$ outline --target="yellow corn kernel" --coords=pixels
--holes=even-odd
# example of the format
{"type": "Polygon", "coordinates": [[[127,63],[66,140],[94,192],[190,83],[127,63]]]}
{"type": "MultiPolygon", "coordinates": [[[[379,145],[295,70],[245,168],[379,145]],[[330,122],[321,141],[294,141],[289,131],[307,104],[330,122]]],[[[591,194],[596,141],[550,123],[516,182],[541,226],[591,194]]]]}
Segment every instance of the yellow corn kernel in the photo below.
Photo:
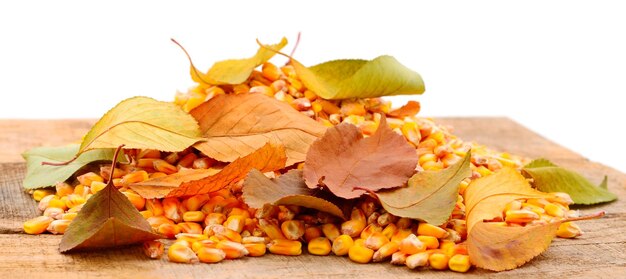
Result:
{"type": "Polygon", "coordinates": [[[430,253],[428,252],[419,252],[421,253],[414,254],[407,257],[405,261],[405,265],[410,269],[414,269],[418,267],[423,267],[428,265],[429,261],[430,253]]]}
{"type": "Polygon", "coordinates": [[[146,200],[144,198],[137,194],[133,192],[127,191],[125,191],[121,193],[124,194],[137,210],[141,210],[140,211],[144,209],[146,200]]]}
{"type": "Polygon", "coordinates": [[[261,94],[268,96],[273,97],[274,93],[274,91],[269,86],[263,85],[258,85],[250,88],[250,93],[254,93],[261,94]]]}
{"type": "Polygon", "coordinates": [[[382,233],[378,232],[373,232],[366,240],[365,238],[365,243],[364,243],[366,247],[376,251],[386,244],[390,242],[388,238],[385,237],[382,233]]]}
{"type": "Polygon", "coordinates": [[[33,218],[24,222],[23,226],[24,230],[27,234],[40,234],[46,231],[46,230],[50,224],[54,219],[50,217],[46,216],[39,216],[34,218],[33,218]]]}
{"type": "Polygon", "coordinates": [[[406,261],[406,260],[409,255],[404,253],[400,251],[398,251],[392,254],[390,263],[394,265],[405,265],[406,261]]]}
{"type": "Polygon", "coordinates": [[[395,242],[388,242],[377,250],[374,254],[373,257],[373,262],[380,262],[391,256],[393,254],[399,250],[399,244],[395,242]]]}
{"type": "Polygon", "coordinates": [[[71,195],[67,195],[66,205],[68,208],[72,208],[85,203],[87,201],[82,196],[75,194],[69,194],[71,195]]]}
{"type": "Polygon", "coordinates": [[[153,230],[157,231],[160,225],[167,223],[170,224],[174,225],[174,222],[171,220],[163,216],[154,216],[146,219],[146,220],[150,225],[153,229],[153,230]]]}
{"type": "Polygon", "coordinates": [[[160,216],[164,214],[163,205],[162,205],[160,200],[158,199],[147,199],[145,204],[145,208],[149,211],[151,211],[153,216],[160,216]]]}
{"type": "Polygon", "coordinates": [[[164,223],[159,225],[157,229],[157,233],[158,233],[169,239],[174,239],[177,234],[181,233],[181,231],[180,227],[174,224],[168,223],[164,223]]]}
{"type": "Polygon", "coordinates": [[[76,219],[74,218],[78,215],[77,214],[76,212],[70,212],[63,214],[61,217],[61,219],[66,220],[71,220],[76,219]]]}
{"type": "Polygon", "coordinates": [[[88,172],[77,177],[77,179],[80,183],[81,184],[87,186],[91,186],[91,183],[95,181],[100,182],[104,182],[104,178],[99,175],[93,172],[88,172]]]}
{"type": "Polygon", "coordinates": [[[67,228],[71,222],[71,220],[64,220],[60,219],[62,220],[53,220],[48,226],[46,230],[51,233],[54,234],[64,234],[67,228]]]}
{"type": "Polygon", "coordinates": [[[339,230],[335,224],[330,223],[326,223],[321,226],[322,231],[325,237],[334,242],[335,239],[341,235],[340,231],[339,230]]]}
{"type": "Polygon", "coordinates": [[[310,242],[311,240],[322,236],[322,230],[320,229],[321,228],[316,226],[312,226],[305,229],[304,238],[306,242],[310,242]]]}
{"type": "Polygon", "coordinates": [[[308,243],[308,247],[307,248],[309,253],[315,255],[324,256],[330,254],[331,250],[332,250],[330,241],[325,237],[319,237],[314,239],[313,239],[308,243]]]}
{"type": "Polygon", "coordinates": [[[373,250],[366,247],[362,245],[353,245],[349,250],[348,255],[350,259],[351,260],[358,263],[362,263],[363,264],[368,263],[372,260],[374,252],[373,250]]]}
{"type": "Polygon", "coordinates": [[[233,93],[235,94],[239,94],[248,93],[250,89],[250,87],[246,84],[238,84],[233,86],[233,93]]]}
{"type": "Polygon", "coordinates": [[[442,240],[439,245],[439,249],[449,257],[453,256],[455,251],[454,249],[455,245],[455,243],[451,241],[446,240],[442,240]]]}
{"type": "Polygon", "coordinates": [[[354,240],[354,245],[358,245],[365,246],[365,240],[360,238],[354,240]]]}
{"type": "Polygon", "coordinates": [[[170,164],[166,161],[161,159],[157,159],[153,161],[153,165],[152,166],[156,171],[165,173],[169,175],[178,172],[178,170],[176,166],[170,164]]]}
{"type": "Polygon", "coordinates": [[[375,233],[381,233],[383,229],[377,223],[373,223],[368,225],[363,230],[360,235],[361,238],[366,239],[372,234],[375,233]]]}
{"type": "Polygon", "coordinates": [[[152,240],[154,241],[147,241],[142,244],[143,251],[145,255],[152,259],[157,259],[161,257],[163,255],[164,251],[164,246],[162,242],[156,241],[152,240]]]}
{"type": "Polygon", "coordinates": [[[536,213],[532,211],[528,210],[511,210],[506,212],[505,219],[506,223],[526,223],[534,220],[538,220],[540,216],[536,213]]]}
{"type": "Polygon", "coordinates": [[[203,228],[198,223],[190,222],[182,222],[177,224],[180,228],[183,233],[199,234],[203,234],[203,228]]]}
{"type": "MultiPolygon", "coordinates": [[[[101,177],[108,180],[111,176],[111,166],[101,166],[100,169],[100,177],[101,177]]],[[[115,168],[114,170],[113,168],[113,178],[120,178],[127,173],[123,170],[119,168],[115,168]]],[[[89,186],[89,184],[85,185],[88,186],[89,186]]]]}
{"type": "Polygon", "coordinates": [[[213,225],[221,225],[226,221],[226,217],[224,214],[220,213],[209,213],[206,217],[204,221],[204,225],[206,226],[213,225]]]}
{"type": "Polygon", "coordinates": [[[556,233],[557,236],[563,238],[574,238],[579,236],[582,235],[582,231],[579,226],[572,222],[565,222],[561,224],[560,224],[558,229],[556,233]]]}
{"type": "Polygon", "coordinates": [[[442,170],[444,167],[443,162],[439,161],[429,161],[427,162],[426,162],[422,165],[421,166],[423,170],[428,171],[435,171],[442,170]]]}
{"type": "MultiPolygon", "coordinates": [[[[304,93],[304,97],[310,100],[311,101],[315,101],[313,100],[317,99],[317,96],[313,91],[309,90],[305,90],[304,93]]],[[[321,105],[319,105],[320,110],[316,111],[317,112],[321,111],[321,105]]]]}
{"type": "Polygon", "coordinates": [[[48,203],[48,207],[54,207],[59,208],[65,210],[67,210],[67,207],[64,201],[58,198],[52,198],[48,203]]]}
{"type": "Polygon", "coordinates": [[[399,218],[387,212],[382,214],[378,217],[377,222],[381,227],[383,227],[396,222],[398,219],[399,218]]]}
{"type": "Polygon", "coordinates": [[[385,227],[382,231],[381,233],[386,237],[391,240],[393,236],[397,231],[397,227],[395,224],[391,223],[385,227]]]}
{"type": "Polygon", "coordinates": [[[404,217],[397,220],[396,224],[398,228],[399,229],[408,229],[412,226],[413,222],[413,220],[409,218],[404,217]]]}
{"type": "Polygon", "coordinates": [[[159,150],[153,149],[143,149],[141,150],[140,150],[137,156],[138,159],[147,158],[151,158],[158,159],[161,157],[161,153],[159,150]]]}
{"type": "Polygon", "coordinates": [[[198,261],[198,258],[191,248],[187,247],[186,245],[175,243],[169,247],[168,252],[168,260],[172,262],[181,263],[193,263],[198,261]]]}
{"type": "Polygon", "coordinates": [[[391,241],[400,243],[403,240],[407,237],[412,234],[412,233],[410,229],[398,229],[394,235],[392,236],[391,241]]]}
{"type": "Polygon", "coordinates": [[[185,112],[189,112],[204,102],[208,96],[208,95],[203,92],[191,92],[188,97],[187,101],[186,102],[183,106],[182,108],[185,112]]]}
{"type": "Polygon", "coordinates": [[[140,168],[151,170],[154,169],[154,161],[159,160],[161,160],[157,158],[141,158],[143,159],[138,159],[137,162],[136,166],[140,168]]]}
{"type": "Polygon", "coordinates": [[[279,68],[273,64],[269,62],[265,62],[262,66],[262,76],[271,81],[275,81],[279,79],[280,78],[282,74],[281,70],[277,69],[279,68]]]}
{"type": "Polygon", "coordinates": [[[91,192],[91,190],[89,186],[81,185],[83,184],[78,184],[74,189],[74,194],[76,194],[84,198],[85,196],[91,192]]]}
{"type": "Polygon", "coordinates": [[[293,240],[281,239],[275,239],[268,243],[267,247],[271,253],[275,254],[291,256],[296,256],[302,254],[302,243],[298,241],[293,240]]]}
{"type": "Polygon", "coordinates": [[[430,236],[421,235],[416,237],[425,245],[426,249],[437,249],[439,246],[439,242],[437,238],[430,236]]]}
{"type": "Polygon", "coordinates": [[[448,264],[448,268],[453,271],[462,273],[466,272],[470,269],[471,265],[469,260],[469,256],[466,255],[456,254],[449,259],[448,264]]]}
{"type": "Polygon", "coordinates": [[[201,240],[193,242],[191,245],[192,250],[197,253],[197,252],[199,249],[204,247],[209,248],[216,248],[219,241],[215,241],[211,239],[204,239],[206,240],[201,240]]]}
{"type": "Polygon", "coordinates": [[[341,224],[341,232],[342,234],[346,234],[352,237],[359,237],[366,225],[366,219],[365,221],[363,217],[363,220],[353,219],[346,221],[341,224]]]}
{"type": "Polygon", "coordinates": [[[247,249],[245,248],[243,244],[236,242],[227,240],[223,240],[218,243],[216,247],[221,250],[225,252],[225,255],[227,259],[234,259],[241,258],[245,256],[249,253],[247,249]]]}
{"type": "Polygon", "coordinates": [[[243,245],[248,252],[248,256],[257,257],[258,257],[262,256],[266,254],[266,245],[263,243],[245,243],[243,245]]]}
{"type": "Polygon", "coordinates": [[[196,251],[199,261],[205,263],[216,263],[220,262],[226,258],[226,252],[220,249],[205,247],[201,247],[196,251]]]}
{"type": "Polygon", "coordinates": [[[103,182],[97,181],[93,181],[95,182],[92,182],[90,187],[89,188],[91,193],[94,194],[99,192],[107,186],[107,184],[103,182]]]}
{"type": "Polygon", "coordinates": [[[348,235],[340,235],[332,241],[332,245],[331,249],[334,254],[338,256],[343,256],[348,254],[350,249],[354,244],[354,242],[353,238],[348,235]]]}
{"type": "Polygon", "coordinates": [[[180,167],[187,168],[191,168],[194,161],[198,158],[196,154],[192,153],[189,153],[181,158],[178,162],[177,167],[182,168],[180,167]]]}
{"type": "Polygon", "coordinates": [[[208,238],[207,236],[203,234],[185,233],[179,233],[175,235],[176,240],[179,241],[185,240],[191,244],[192,244],[195,242],[206,240],[208,240],[208,238]]]}
{"type": "Polygon", "coordinates": [[[421,222],[423,223],[420,223],[417,230],[417,234],[420,235],[425,235],[432,236],[438,238],[444,238],[448,237],[448,233],[445,229],[426,223],[421,222]]]}
{"type": "Polygon", "coordinates": [[[205,215],[203,212],[199,211],[188,211],[183,214],[183,220],[186,222],[200,222],[204,221],[205,217],[205,215]]]}
{"type": "Polygon", "coordinates": [[[410,255],[425,251],[427,247],[418,237],[411,233],[405,238],[401,241],[399,243],[399,250],[404,253],[406,254],[410,254],[410,255]]]}
{"type": "Polygon", "coordinates": [[[536,205],[543,208],[544,207],[548,204],[550,203],[547,199],[541,198],[530,198],[525,202],[531,204],[536,205]]]}
{"type": "Polygon", "coordinates": [[[434,269],[440,270],[444,270],[448,268],[448,264],[449,258],[445,254],[437,252],[435,252],[430,255],[428,259],[429,265],[434,269]]]}
{"type": "Polygon", "coordinates": [[[54,191],[47,189],[36,189],[38,190],[34,190],[32,195],[34,200],[38,202],[39,202],[46,196],[50,195],[54,195],[54,191]]]}
{"type": "Polygon", "coordinates": [[[547,203],[544,208],[547,214],[548,214],[554,217],[564,217],[566,213],[566,209],[560,205],[559,204],[551,203],[547,203]]]}
{"type": "Polygon", "coordinates": [[[206,101],[218,95],[222,95],[225,94],[225,91],[221,88],[217,86],[213,86],[206,89],[205,92],[207,95],[206,99],[204,100],[206,101]]]}
{"type": "Polygon", "coordinates": [[[122,178],[114,178],[112,181],[113,185],[118,188],[120,188],[124,186],[124,180],[123,182],[122,178]]]}
{"type": "Polygon", "coordinates": [[[209,236],[214,235],[221,239],[224,239],[236,242],[241,242],[242,240],[242,236],[237,232],[221,225],[210,225],[205,228],[204,233],[204,234],[209,236]]]}
{"type": "Polygon", "coordinates": [[[199,211],[205,203],[206,203],[210,200],[210,196],[207,194],[202,194],[198,195],[195,195],[188,198],[183,201],[182,204],[190,211],[199,211]]]}
{"type": "Polygon", "coordinates": [[[149,219],[147,218],[153,217],[153,215],[151,211],[145,210],[143,210],[139,212],[143,217],[145,219],[149,219]]]}
{"type": "Polygon", "coordinates": [[[514,200],[506,205],[503,211],[506,213],[507,211],[512,210],[521,210],[523,205],[523,203],[522,202],[518,200],[514,200]]]}
{"type": "Polygon", "coordinates": [[[142,171],[135,171],[127,174],[122,177],[122,184],[127,185],[144,181],[149,179],[149,175],[146,171],[140,170],[142,171]]]}
{"type": "Polygon", "coordinates": [[[181,206],[180,202],[177,198],[173,197],[169,197],[171,198],[166,198],[162,200],[162,204],[164,213],[164,216],[171,220],[175,222],[180,222],[182,219],[179,213],[179,209],[181,206]]]}
{"type": "Polygon", "coordinates": [[[283,234],[280,227],[276,224],[272,222],[268,221],[264,219],[260,219],[259,222],[259,226],[268,237],[273,240],[278,239],[286,239],[286,238],[283,234]]]}
{"type": "Polygon", "coordinates": [[[61,219],[65,212],[63,209],[54,207],[49,207],[44,211],[42,215],[45,216],[50,217],[54,219],[61,219]]]}
{"type": "Polygon", "coordinates": [[[242,233],[245,222],[246,217],[242,215],[232,215],[227,218],[227,219],[223,224],[223,226],[237,232],[238,233],[242,233]]]}
{"type": "Polygon", "coordinates": [[[546,199],[546,200],[550,201],[548,202],[558,203],[566,207],[574,203],[574,202],[570,195],[566,193],[562,192],[552,192],[554,193],[549,193],[553,196],[546,199]]]}
{"type": "Polygon", "coordinates": [[[247,244],[256,243],[260,243],[264,244],[269,242],[267,238],[263,237],[253,236],[242,237],[242,243],[247,244]]]}
{"type": "Polygon", "coordinates": [[[56,196],[60,198],[68,195],[73,193],[74,191],[74,187],[65,182],[59,182],[55,184],[56,192],[56,196]]]}
{"type": "Polygon", "coordinates": [[[419,161],[418,159],[419,164],[423,166],[426,162],[436,162],[438,158],[437,157],[437,156],[431,153],[427,153],[419,157],[419,161]]]}
{"type": "Polygon", "coordinates": [[[521,209],[525,210],[529,210],[534,212],[538,214],[538,215],[542,215],[545,214],[545,210],[544,207],[533,204],[527,203],[522,203],[522,207],[521,209]]]}

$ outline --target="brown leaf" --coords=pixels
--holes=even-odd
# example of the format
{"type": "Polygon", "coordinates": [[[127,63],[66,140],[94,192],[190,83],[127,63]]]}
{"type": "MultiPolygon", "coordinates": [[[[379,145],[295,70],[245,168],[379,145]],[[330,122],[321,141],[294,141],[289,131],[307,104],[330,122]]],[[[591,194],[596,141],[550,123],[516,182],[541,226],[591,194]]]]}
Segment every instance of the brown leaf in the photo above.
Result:
{"type": "Polygon", "coordinates": [[[298,170],[291,170],[276,179],[267,178],[264,174],[254,168],[249,173],[244,182],[243,191],[243,197],[245,202],[252,208],[262,208],[264,204],[287,205],[295,205],[310,208],[329,213],[345,220],[344,214],[340,208],[336,205],[337,198],[324,191],[311,189],[307,188],[302,177],[302,171],[298,170]]]}
{"type": "Polygon", "coordinates": [[[153,233],[150,225],[130,202],[126,196],[122,194],[111,183],[102,190],[92,196],[78,213],[77,217],[73,220],[62,238],[59,248],[61,252],[115,247],[138,243],[150,240],[163,238],[162,236],[153,233]]]}
{"type": "Polygon", "coordinates": [[[403,106],[388,113],[386,114],[389,116],[397,118],[401,118],[409,116],[413,116],[419,113],[421,107],[419,102],[410,100],[412,101],[410,101],[406,102],[408,103],[404,105],[403,106]]]}
{"type": "Polygon", "coordinates": [[[495,223],[484,222],[484,220],[491,220],[497,217],[502,217],[502,213],[506,205],[512,201],[519,199],[550,197],[549,194],[540,192],[532,188],[526,179],[517,170],[510,168],[505,168],[493,174],[473,181],[465,191],[465,197],[467,217],[468,238],[467,242],[469,254],[472,263],[479,267],[496,271],[513,269],[527,262],[547,249],[557,230],[559,223],[552,223],[545,225],[530,225],[523,227],[510,227],[495,223]]]}
{"type": "Polygon", "coordinates": [[[155,198],[187,196],[201,194],[211,193],[232,185],[245,178],[248,172],[253,169],[258,169],[264,172],[278,170],[284,168],[286,159],[284,146],[271,143],[267,143],[259,149],[244,157],[240,158],[229,164],[220,171],[213,175],[194,172],[175,174],[148,180],[130,185],[131,188],[144,198],[155,198]]]}
{"type": "Polygon", "coordinates": [[[326,128],[321,124],[297,111],[287,104],[261,94],[229,94],[225,95],[219,95],[201,105],[190,112],[198,121],[205,140],[193,146],[210,157],[221,161],[230,162],[240,157],[246,156],[261,147],[271,139],[275,139],[281,144],[285,146],[287,159],[286,166],[303,161],[311,143],[323,135],[326,128]]]}
{"type": "Polygon", "coordinates": [[[304,168],[304,178],[308,188],[317,188],[318,184],[326,186],[336,196],[348,199],[356,198],[365,193],[365,188],[369,191],[374,191],[402,186],[414,174],[418,159],[415,149],[409,145],[404,137],[394,132],[387,126],[385,117],[382,117],[378,130],[370,137],[364,138],[359,129],[352,124],[344,123],[327,130],[323,137],[312,144],[307,155],[304,168]]]}

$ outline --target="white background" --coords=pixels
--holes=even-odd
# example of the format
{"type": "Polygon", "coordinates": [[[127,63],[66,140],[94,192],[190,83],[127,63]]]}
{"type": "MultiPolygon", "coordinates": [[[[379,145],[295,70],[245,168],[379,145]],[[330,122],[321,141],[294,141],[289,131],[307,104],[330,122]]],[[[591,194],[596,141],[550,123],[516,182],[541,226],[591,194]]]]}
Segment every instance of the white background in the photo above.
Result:
{"type": "Polygon", "coordinates": [[[285,35],[292,43],[285,49],[290,51],[298,31],[302,31],[302,39],[295,56],[307,66],[337,58],[373,58],[382,54],[390,54],[423,76],[427,90],[423,96],[412,97],[422,102],[422,116],[508,116],[552,140],[588,157],[626,172],[626,155],[623,135],[626,106],[623,98],[626,93],[626,5],[621,1],[377,1],[316,1],[306,5],[291,1],[264,1],[247,2],[223,1],[217,3],[173,1],[169,3],[150,1],[110,1],[95,3],[80,1],[2,1],[0,8],[0,118],[97,118],[121,100],[134,95],[146,95],[162,100],[172,100],[176,90],[184,90],[191,85],[186,57],[169,39],[174,37],[187,48],[200,68],[207,69],[216,60],[248,57],[256,51],[256,38],[268,43],[276,42],[285,35]]]}

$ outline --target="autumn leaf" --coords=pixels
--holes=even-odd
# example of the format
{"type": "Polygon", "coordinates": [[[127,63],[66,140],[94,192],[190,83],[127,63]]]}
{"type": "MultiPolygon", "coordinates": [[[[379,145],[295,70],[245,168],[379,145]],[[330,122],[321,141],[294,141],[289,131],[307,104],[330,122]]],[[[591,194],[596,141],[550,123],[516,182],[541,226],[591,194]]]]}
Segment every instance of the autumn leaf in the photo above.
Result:
{"type": "Polygon", "coordinates": [[[181,151],[201,140],[198,124],[191,116],[173,103],[157,101],[147,97],[134,97],[122,101],[104,115],[91,129],[84,138],[79,149],[79,153],[98,148],[115,148],[120,145],[124,145],[128,148],[151,149],[173,152],[181,151]]]}
{"type": "Polygon", "coordinates": [[[74,160],[68,164],[59,166],[53,165],[44,165],[43,162],[66,162],[72,159],[78,153],[79,147],[78,143],[69,145],[56,147],[38,147],[27,151],[22,154],[23,158],[26,160],[27,168],[26,176],[23,182],[23,187],[27,189],[33,189],[52,186],[59,182],[65,181],[69,178],[76,172],[88,164],[97,161],[110,161],[113,157],[113,149],[105,149],[91,150],[81,154],[74,160]]]}
{"type": "Polygon", "coordinates": [[[327,187],[334,194],[339,197],[350,199],[360,197],[366,190],[372,191],[403,186],[414,173],[418,160],[415,149],[409,145],[404,137],[392,131],[387,125],[385,117],[383,117],[377,130],[371,137],[364,138],[359,129],[351,124],[343,123],[327,130],[323,137],[313,143],[310,148],[306,158],[303,175],[308,188],[317,188],[318,184],[327,187]]]}
{"type": "Polygon", "coordinates": [[[232,185],[245,178],[249,171],[253,169],[257,169],[263,172],[274,171],[284,168],[286,159],[284,146],[273,143],[266,143],[263,147],[244,157],[238,159],[227,165],[220,171],[214,174],[199,178],[205,174],[193,172],[174,174],[163,177],[155,178],[130,185],[131,188],[144,198],[152,198],[177,197],[211,193],[232,185]]]}
{"type": "Polygon", "coordinates": [[[295,205],[314,209],[334,215],[345,220],[344,212],[333,202],[338,202],[336,198],[324,191],[311,189],[307,188],[302,177],[302,171],[298,170],[291,170],[276,179],[267,178],[264,174],[253,168],[244,181],[243,190],[243,197],[246,204],[253,208],[262,208],[265,204],[286,205],[295,205]]]}
{"type": "Polygon", "coordinates": [[[456,204],[459,184],[466,178],[471,176],[470,163],[471,153],[467,152],[466,156],[461,160],[445,169],[438,171],[427,171],[419,172],[410,178],[406,187],[384,190],[375,192],[384,209],[397,216],[423,220],[431,224],[440,225],[447,221],[456,204]]]}
{"type": "Polygon", "coordinates": [[[327,99],[366,98],[395,95],[422,94],[425,89],[423,81],[420,75],[401,64],[392,56],[380,56],[370,61],[357,59],[330,61],[307,68],[299,62],[291,57],[285,55],[289,58],[300,79],[305,86],[322,98],[327,99]]]}
{"type": "Polygon", "coordinates": [[[470,260],[478,267],[498,271],[513,269],[529,261],[546,250],[556,233],[559,223],[550,223],[543,225],[530,225],[523,227],[514,227],[510,226],[502,227],[500,223],[485,222],[484,220],[491,220],[501,217],[506,205],[512,201],[519,199],[538,198],[548,198],[549,194],[540,192],[532,188],[526,179],[517,170],[510,168],[505,168],[493,174],[473,181],[465,191],[465,195],[468,237],[467,241],[470,260]]]}
{"type": "Polygon", "coordinates": [[[409,116],[413,116],[419,113],[421,107],[419,102],[411,100],[401,107],[397,109],[393,110],[386,115],[397,118],[403,118],[409,116]]]}
{"type": "Polygon", "coordinates": [[[286,166],[304,161],[309,146],[318,138],[322,136],[326,128],[321,124],[297,111],[287,104],[260,94],[244,94],[216,96],[190,112],[198,121],[202,134],[206,139],[194,146],[204,154],[220,161],[230,162],[240,157],[248,155],[263,146],[271,139],[285,146],[287,159],[286,166]]]}
{"type": "MultiPolygon", "coordinates": [[[[190,71],[192,80],[198,83],[202,83],[211,85],[238,84],[245,82],[250,76],[254,69],[266,62],[270,59],[287,44],[287,39],[283,37],[279,43],[272,45],[267,45],[260,47],[256,54],[250,58],[242,59],[233,59],[221,61],[214,63],[207,73],[203,73],[195,68],[190,58],[190,71]]],[[[175,40],[174,42],[180,46],[175,40]]]]}
{"type": "Polygon", "coordinates": [[[523,167],[523,173],[533,179],[533,185],[538,189],[545,192],[563,192],[568,193],[576,204],[583,204],[588,205],[612,201],[617,199],[616,195],[608,191],[606,187],[607,183],[606,176],[599,187],[594,185],[588,180],[578,173],[558,166],[545,159],[537,159],[523,167]]]}
{"type": "MultiPolygon", "coordinates": [[[[119,192],[110,179],[106,187],[89,198],[65,232],[60,244],[59,249],[61,253],[72,251],[94,249],[109,248],[133,244],[151,240],[163,238],[162,236],[152,232],[152,228],[146,220],[132,204],[125,195],[119,192]]],[[[116,152],[117,153],[121,149],[121,145],[116,152]]],[[[117,155],[113,160],[117,161],[117,155]]]]}

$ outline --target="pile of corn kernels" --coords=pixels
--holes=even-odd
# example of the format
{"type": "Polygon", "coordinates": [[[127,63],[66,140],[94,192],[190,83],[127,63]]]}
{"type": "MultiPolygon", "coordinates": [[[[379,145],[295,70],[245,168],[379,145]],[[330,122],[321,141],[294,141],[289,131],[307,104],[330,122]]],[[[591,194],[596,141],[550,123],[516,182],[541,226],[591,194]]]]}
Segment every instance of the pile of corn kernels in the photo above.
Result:
{"type": "MultiPolygon", "coordinates": [[[[412,116],[401,118],[388,117],[387,122],[393,130],[402,135],[414,146],[419,157],[418,171],[444,169],[462,159],[468,150],[472,150],[471,165],[472,177],[461,182],[457,203],[448,221],[440,227],[407,218],[400,218],[385,211],[376,200],[368,197],[360,198],[352,209],[350,219],[345,221],[325,213],[297,206],[281,206],[267,205],[260,209],[249,208],[242,200],[242,183],[213,193],[182,198],[145,199],[129,188],[130,184],[176,173],[182,169],[222,168],[225,164],[207,157],[193,148],[173,153],[154,150],[125,150],[126,155],[135,158],[132,164],[120,164],[112,170],[110,165],[100,166],[99,172],[89,172],[81,175],[74,181],[58,183],[54,189],[39,189],[31,192],[43,214],[24,223],[25,232],[31,234],[51,233],[63,234],[85,202],[94,194],[105,187],[112,171],[113,183],[141,213],[156,232],[174,241],[167,250],[167,257],[171,262],[191,263],[195,262],[212,263],[249,256],[256,257],[269,253],[281,255],[296,256],[306,251],[310,254],[322,256],[328,255],[345,256],[357,263],[382,262],[386,261],[413,269],[419,267],[460,272],[467,272],[472,267],[464,241],[467,236],[463,193],[472,180],[489,175],[505,166],[519,169],[527,160],[520,157],[494,151],[473,143],[466,143],[454,136],[447,128],[437,124],[431,119],[412,116]]],[[[266,62],[260,71],[254,71],[247,82],[238,85],[210,86],[199,84],[185,93],[177,93],[174,102],[188,112],[202,103],[219,94],[264,94],[289,104],[295,109],[328,127],[345,122],[355,124],[366,137],[375,132],[382,115],[391,112],[391,103],[380,98],[337,100],[324,100],[311,91],[306,89],[291,66],[278,67],[266,62]]],[[[565,193],[554,193],[553,198],[518,200],[509,204],[498,221],[505,226],[531,226],[578,216],[578,212],[568,209],[573,200],[565,193]]],[[[580,227],[571,222],[563,222],[556,233],[558,237],[571,238],[581,235],[580,227]]],[[[164,253],[164,242],[150,241],[143,244],[146,255],[152,258],[160,258],[164,253]]],[[[269,172],[267,177],[278,177],[282,172],[269,172]]]]}

